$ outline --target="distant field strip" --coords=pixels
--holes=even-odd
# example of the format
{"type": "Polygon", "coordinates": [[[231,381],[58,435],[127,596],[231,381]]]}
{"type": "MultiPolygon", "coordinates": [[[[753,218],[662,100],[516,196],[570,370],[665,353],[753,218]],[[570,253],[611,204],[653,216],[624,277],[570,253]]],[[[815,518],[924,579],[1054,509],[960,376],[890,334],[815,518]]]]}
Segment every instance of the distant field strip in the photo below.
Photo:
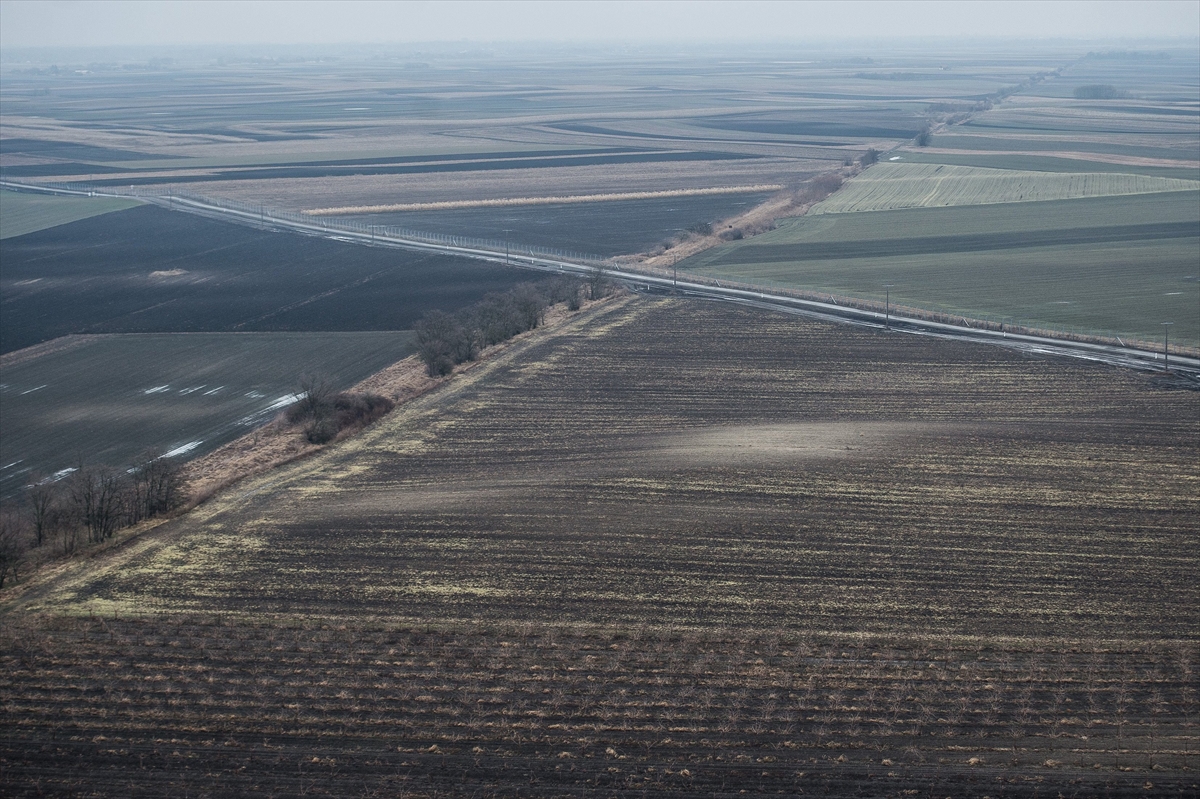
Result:
{"type": "Polygon", "coordinates": [[[562,196],[526,197],[493,199],[359,206],[347,206],[312,209],[303,212],[309,215],[318,216],[441,210],[495,207],[571,204],[618,201],[660,199],[682,197],[746,194],[779,191],[784,186],[776,184],[759,184],[756,185],[707,188],[562,196]]]}
{"type": "Polygon", "coordinates": [[[1117,173],[1054,173],[993,169],[936,164],[880,163],[848,182],[841,190],[811,210],[812,215],[918,208],[1055,200],[1190,190],[1200,188],[1200,181],[1117,173]]]}
{"type": "Polygon", "coordinates": [[[6,239],[135,206],[140,203],[136,200],[105,198],[76,197],[23,193],[0,190],[0,239],[6,239]]]}
{"type": "Polygon", "coordinates": [[[724,259],[724,263],[777,263],[834,259],[883,258],[911,255],[972,252],[1070,245],[1149,241],[1163,239],[1192,238],[1200,236],[1200,221],[1192,222],[1171,222],[1020,232],[984,233],[858,241],[833,241],[798,244],[780,244],[748,245],[733,251],[724,259]]]}
{"type": "Polygon", "coordinates": [[[270,419],[307,373],[321,375],[340,390],[412,353],[414,336],[406,331],[375,332],[164,333],[72,337],[44,347],[39,358],[3,358],[0,386],[0,466],[0,497],[8,496],[33,474],[51,474],[84,461],[122,467],[137,461],[141,453],[179,450],[195,456],[211,450],[270,419]]]}

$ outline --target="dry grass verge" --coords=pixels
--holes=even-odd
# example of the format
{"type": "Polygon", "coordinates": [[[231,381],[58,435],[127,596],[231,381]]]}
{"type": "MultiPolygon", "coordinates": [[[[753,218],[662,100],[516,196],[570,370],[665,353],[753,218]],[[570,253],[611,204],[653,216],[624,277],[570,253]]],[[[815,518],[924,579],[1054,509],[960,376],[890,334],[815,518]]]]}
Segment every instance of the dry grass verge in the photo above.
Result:
{"type": "Polygon", "coordinates": [[[314,216],[440,210],[451,210],[472,208],[570,204],[686,197],[760,193],[780,190],[784,187],[776,183],[756,185],[653,191],[557,196],[503,198],[486,200],[470,200],[435,202],[333,207],[306,210],[302,213],[314,216]]]}
{"type": "MultiPolygon", "coordinates": [[[[359,432],[362,427],[352,427],[342,431],[328,444],[313,444],[306,439],[304,422],[289,423],[285,412],[281,412],[273,421],[185,465],[182,476],[191,488],[191,499],[187,507],[195,507],[220,491],[246,478],[312,455],[359,432]]],[[[412,355],[364,379],[345,393],[378,395],[400,405],[454,379],[454,375],[435,378],[429,376],[419,356],[412,355]]],[[[548,333],[568,318],[607,302],[613,298],[585,302],[580,312],[570,312],[561,304],[547,309],[542,325],[509,341],[486,349],[478,360],[460,365],[454,374],[467,372],[517,344],[548,333]]]]}

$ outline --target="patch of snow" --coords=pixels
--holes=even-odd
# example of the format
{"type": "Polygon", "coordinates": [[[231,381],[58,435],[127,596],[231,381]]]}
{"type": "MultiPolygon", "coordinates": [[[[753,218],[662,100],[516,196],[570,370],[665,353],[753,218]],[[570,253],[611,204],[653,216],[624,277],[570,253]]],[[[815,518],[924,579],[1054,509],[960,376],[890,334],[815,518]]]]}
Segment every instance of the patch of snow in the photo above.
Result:
{"type": "Polygon", "coordinates": [[[182,445],[171,450],[163,454],[160,458],[171,458],[180,456],[188,453],[197,448],[204,441],[200,440],[196,440],[182,445]]]}
{"type": "Polygon", "coordinates": [[[46,387],[49,384],[44,384],[21,392],[21,395],[29,394],[40,390],[46,387]]]}
{"type": "Polygon", "coordinates": [[[170,387],[169,385],[161,385],[148,389],[143,392],[146,395],[161,393],[168,391],[170,387]]]}
{"type": "Polygon", "coordinates": [[[194,387],[188,388],[179,391],[179,394],[183,395],[187,395],[206,387],[203,385],[194,387]]]}
{"type": "Polygon", "coordinates": [[[213,395],[217,393],[222,390],[225,386],[223,385],[218,387],[205,392],[204,392],[203,396],[208,396],[213,395]]]}
{"type": "Polygon", "coordinates": [[[281,409],[297,402],[305,397],[308,392],[302,392],[299,394],[290,394],[282,396],[263,409],[263,412],[269,412],[281,409]]]}
{"type": "Polygon", "coordinates": [[[238,422],[239,425],[248,426],[254,426],[261,423],[266,417],[302,399],[306,395],[306,391],[299,394],[290,394],[282,396],[261,409],[253,413],[243,417],[238,422]]]}

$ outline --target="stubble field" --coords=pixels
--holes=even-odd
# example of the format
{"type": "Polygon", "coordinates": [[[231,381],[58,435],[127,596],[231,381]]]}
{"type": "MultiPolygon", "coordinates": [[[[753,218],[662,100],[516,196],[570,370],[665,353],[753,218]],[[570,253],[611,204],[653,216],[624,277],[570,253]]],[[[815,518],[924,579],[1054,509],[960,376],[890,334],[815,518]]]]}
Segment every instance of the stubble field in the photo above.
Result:
{"type": "Polygon", "coordinates": [[[1197,525],[1197,394],[1162,387],[1151,377],[1098,367],[1030,360],[1003,350],[843,328],[707,304],[630,300],[586,313],[404,406],[369,431],[315,459],[249,482],[105,560],[10,599],[5,617],[6,779],[14,792],[118,784],[129,796],[167,790],[344,794],[347,790],[416,795],[736,795],[739,791],[987,796],[1185,795],[1197,789],[1197,525]]]}

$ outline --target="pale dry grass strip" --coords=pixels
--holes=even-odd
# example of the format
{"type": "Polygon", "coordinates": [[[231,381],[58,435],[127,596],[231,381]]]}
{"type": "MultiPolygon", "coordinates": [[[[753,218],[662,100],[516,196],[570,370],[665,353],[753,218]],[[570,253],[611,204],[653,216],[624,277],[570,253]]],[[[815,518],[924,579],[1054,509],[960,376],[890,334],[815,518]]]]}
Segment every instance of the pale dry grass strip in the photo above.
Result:
{"type": "Polygon", "coordinates": [[[317,216],[439,210],[452,210],[472,208],[547,205],[637,200],[758,193],[780,191],[784,186],[777,184],[761,184],[738,186],[579,195],[510,198],[373,205],[345,206],[311,209],[302,212],[308,215],[317,216]]]}

